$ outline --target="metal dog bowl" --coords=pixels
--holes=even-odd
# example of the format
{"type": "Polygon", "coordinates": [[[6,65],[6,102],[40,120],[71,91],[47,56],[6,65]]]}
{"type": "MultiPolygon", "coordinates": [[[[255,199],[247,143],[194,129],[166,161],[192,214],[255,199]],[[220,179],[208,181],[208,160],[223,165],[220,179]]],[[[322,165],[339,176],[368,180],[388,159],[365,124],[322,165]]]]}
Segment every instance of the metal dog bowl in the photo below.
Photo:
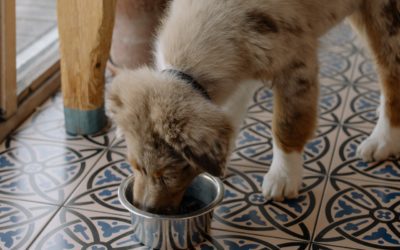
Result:
{"type": "Polygon", "coordinates": [[[133,194],[132,190],[134,182],[134,176],[131,176],[124,180],[120,186],[118,192],[119,199],[123,206],[131,213],[131,217],[134,237],[145,245],[155,249],[188,249],[204,241],[205,235],[209,232],[213,211],[216,205],[220,203],[223,198],[224,190],[222,182],[218,179],[208,174],[202,174],[196,177],[186,192],[184,196],[192,197],[200,201],[205,205],[198,209],[185,214],[167,215],[163,215],[155,214],[143,211],[132,205],[133,194]]]}

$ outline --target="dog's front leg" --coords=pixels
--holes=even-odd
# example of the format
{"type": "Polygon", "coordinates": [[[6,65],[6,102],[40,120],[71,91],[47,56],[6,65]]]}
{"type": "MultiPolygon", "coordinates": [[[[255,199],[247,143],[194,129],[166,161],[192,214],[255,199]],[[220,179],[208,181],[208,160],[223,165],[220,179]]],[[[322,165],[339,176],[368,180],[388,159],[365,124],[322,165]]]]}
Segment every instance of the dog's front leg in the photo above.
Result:
{"type": "Polygon", "coordinates": [[[308,57],[307,61],[298,61],[292,64],[278,77],[273,80],[274,100],[273,123],[272,129],[274,142],[273,149],[273,160],[270,168],[264,179],[262,187],[262,191],[266,199],[273,199],[277,201],[281,201],[285,198],[293,198],[297,197],[302,182],[303,164],[302,154],[304,146],[309,138],[313,135],[316,122],[318,93],[317,67],[316,60],[312,60],[308,57]]]}

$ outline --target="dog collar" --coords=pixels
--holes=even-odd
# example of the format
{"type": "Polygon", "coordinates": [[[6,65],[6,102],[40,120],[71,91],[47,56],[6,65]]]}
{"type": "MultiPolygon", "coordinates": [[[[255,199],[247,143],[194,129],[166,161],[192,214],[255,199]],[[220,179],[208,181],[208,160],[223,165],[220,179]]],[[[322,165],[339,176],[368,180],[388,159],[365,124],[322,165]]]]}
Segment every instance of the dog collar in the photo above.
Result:
{"type": "Polygon", "coordinates": [[[204,97],[209,100],[211,100],[210,96],[209,95],[203,86],[202,86],[190,75],[178,70],[172,69],[166,69],[161,71],[164,72],[175,75],[176,76],[190,85],[191,85],[191,87],[199,92],[204,97]]]}

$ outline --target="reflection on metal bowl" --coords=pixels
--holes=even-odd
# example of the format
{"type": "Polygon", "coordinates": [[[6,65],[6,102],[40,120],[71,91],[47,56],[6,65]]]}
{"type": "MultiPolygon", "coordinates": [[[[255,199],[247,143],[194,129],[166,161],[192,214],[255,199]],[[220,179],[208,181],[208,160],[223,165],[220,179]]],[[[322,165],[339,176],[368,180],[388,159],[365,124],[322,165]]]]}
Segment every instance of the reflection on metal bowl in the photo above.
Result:
{"type": "Polygon", "coordinates": [[[187,212],[174,215],[162,215],[150,213],[139,209],[132,205],[133,194],[132,190],[135,178],[131,176],[124,180],[120,186],[118,192],[120,201],[125,208],[130,212],[132,220],[133,232],[135,238],[147,246],[156,249],[188,249],[204,241],[205,235],[209,232],[213,211],[216,205],[220,203],[223,197],[224,189],[222,182],[218,179],[208,174],[201,174],[192,182],[185,194],[186,200],[185,204],[192,207],[183,210],[187,212]],[[190,200],[197,201],[194,205],[190,200]]]}

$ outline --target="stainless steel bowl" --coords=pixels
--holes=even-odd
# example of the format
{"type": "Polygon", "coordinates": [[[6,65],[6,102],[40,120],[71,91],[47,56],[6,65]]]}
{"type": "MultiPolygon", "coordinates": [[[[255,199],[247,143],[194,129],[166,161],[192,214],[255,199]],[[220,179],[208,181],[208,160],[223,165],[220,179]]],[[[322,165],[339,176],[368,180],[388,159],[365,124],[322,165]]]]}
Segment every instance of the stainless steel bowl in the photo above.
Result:
{"type": "Polygon", "coordinates": [[[223,198],[224,190],[223,184],[219,179],[207,174],[202,174],[196,177],[184,195],[192,197],[204,203],[203,207],[185,214],[169,215],[163,215],[155,214],[143,211],[132,205],[133,194],[132,190],[135,178],[131,176],[124,180],[120,186],[118,192],[119,199],[123,206],[131,213],[131,217],[134,237],[145,245],[155,249],[188,249],[204,241],[205,237],[209,232],[213,211],[216,205],[220,203],[223,198]]]}

